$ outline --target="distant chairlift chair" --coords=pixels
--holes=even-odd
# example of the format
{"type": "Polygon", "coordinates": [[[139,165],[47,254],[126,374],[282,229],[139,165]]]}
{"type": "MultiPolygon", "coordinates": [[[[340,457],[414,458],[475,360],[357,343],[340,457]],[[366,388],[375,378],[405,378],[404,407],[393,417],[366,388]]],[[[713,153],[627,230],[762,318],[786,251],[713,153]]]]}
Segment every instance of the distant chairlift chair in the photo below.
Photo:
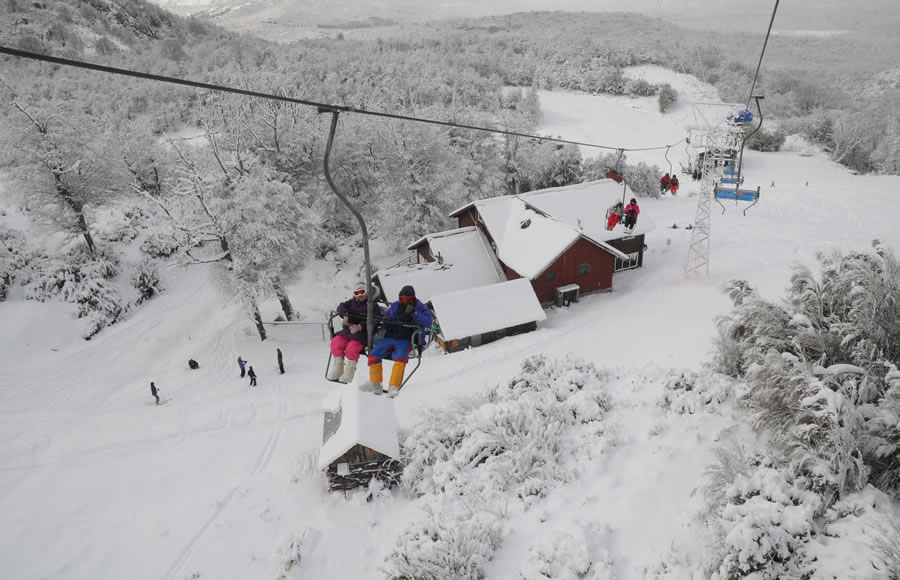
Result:
{"type": "Polygon", "coordinates": [[[724,214],[726,210],[725,206],[721,202],[721,200],[735,200],[736,205],[738,201],[749,202],[753,202],[743,210],[743,215],[746,216],[746,211],[759,202],[760,189],[758,186],[756,190],[738,188],[736,181],[732,178],[731,183],[732,187],[727,187],[724,179],[715,186],[715,199],[723,209],[722,213],[724,214]]]}

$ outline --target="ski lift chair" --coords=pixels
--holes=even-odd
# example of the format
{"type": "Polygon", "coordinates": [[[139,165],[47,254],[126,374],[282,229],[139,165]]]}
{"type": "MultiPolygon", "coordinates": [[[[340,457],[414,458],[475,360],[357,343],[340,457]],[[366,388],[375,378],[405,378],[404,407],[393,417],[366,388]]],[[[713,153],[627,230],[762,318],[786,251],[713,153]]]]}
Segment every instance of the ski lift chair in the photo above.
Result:
{"type": "MultiPolygon", "coordinates": [[[[431,343],[431,329],[418,325],[391,321],[392,324],[414,329],[410,341],[412,348],[409,355],[409,359],[415,359],[416,363],[412,370],[406,376],[400,386],[402,388],[409,381],[421,364],[421,355],[431,343]]],[[[329,315],[327,324],[330,336],[329,343],[341,328],[340,322],[344,316],[332,310],[329,315]],[[338,330],[335,330],[335,318],[339,321],[338,330]]],[[[383,319],[377,317],[375,333],[373,339],[373,345],[384,338],[385,330],[382,324],[383,319]]],[[[326,381],[333,360],[333,356],[330,349],[325,371],[326,381]]],[[[364,347],[360,353],[360,357],[368,357],[368,348],[364,347]]],[[[340,382],[334,380],[330,382],[340,382]]]]}
{"type": "Polygon", "coordinates": [[[734,200],[736,205],[738,201],[753,202],[743,210],[743,215],[746,216],[746,211],[759,202],[760,189],[758,186],[756,190],[748,189],[739,189],[735,183],[734,188],[727,187],[720,182],[715,186],[715,198],[717,202],[722,208],[723,215],[726,210],[725,206],[721,203],[721,200],[734,200]]]}

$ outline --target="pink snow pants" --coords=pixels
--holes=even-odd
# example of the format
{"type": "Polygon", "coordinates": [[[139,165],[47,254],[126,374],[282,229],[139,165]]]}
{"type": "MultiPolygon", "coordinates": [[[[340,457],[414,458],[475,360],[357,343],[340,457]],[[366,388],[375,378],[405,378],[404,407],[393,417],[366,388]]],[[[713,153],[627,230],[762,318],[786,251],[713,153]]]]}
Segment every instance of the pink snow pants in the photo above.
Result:
{"type": "Polygon", "coordinates": [[[342,335],[335,335],[331,342],[331,351],[333,356],[338,357],[342,357],[346,356],[346,360],[357,361],[365,345],[359,341],[353,340],[346,336],[342,335]]]}

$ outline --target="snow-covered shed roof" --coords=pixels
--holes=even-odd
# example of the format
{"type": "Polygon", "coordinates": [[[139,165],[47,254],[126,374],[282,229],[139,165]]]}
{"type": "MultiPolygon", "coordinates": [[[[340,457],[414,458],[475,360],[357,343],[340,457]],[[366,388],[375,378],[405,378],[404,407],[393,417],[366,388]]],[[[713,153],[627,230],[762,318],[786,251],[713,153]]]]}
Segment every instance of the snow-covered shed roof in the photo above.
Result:
{"type": "Polygon", "coordinates": [[[459,290],[501,282],[506,279],[502,269],[487,240],[478,228],[468,227],[428,235],[411,244],[408,248],[413,249],[420,246],[427,241],[434,257],[440,254],[442,263],[434,262],[381,270],[376,274],[388,300],[395,300],[401,288],[408,284],[413,286],[419,299],[426,302],[437,293],[459,290]]]}
{"type": "Polygon", "coordinates": [[[528,279],[520,278],[511,281],[458,291],[439,294],[432,297],[431,302],[439,321],[442,336],[447,340],[459,339],[531,322],[544,320],[546,316],[528,279]]]}
{"type": "Polygon", "coordinates": [[[332,417],[337,423],[336,429],[326,438],[319,452],[318,466],[320,470],[326,469],[337,459],[356,445],[362,445],[372,450],[392,458],[399,458],[399,440],[397,420],[392,399],[362,392],[352,385],[342,387],[340,409],[335,413],[331,413],[332,417]]]}
{"type": "Polygon", "coordinates": [[[530,192],[519,195],[525,202],[552,216],[580,232],[597,243],[602,243],[629,235],[637,235],[644,234],[655,229],[655,225],[651,219],[643,213],[639,214],[636,226],[631,234],[625,234],[621,220],[613,230],[606,230],[607,210],[618,201],[623,201],[623,187],[625,188],[624,199],[625,206],[634,195],[628,187],[608,178],[574,185],[530,192]]]}
{"type": "Polygon", "coordinates": [[[505,196],[476,203],[480,216],[496,245],[497,255],[501,261],[524,277],[532,279],[538,276],[566,250],[578,240],[579,233],[566,225],[529,207],[520,198],[513,196],[505,196]]]}

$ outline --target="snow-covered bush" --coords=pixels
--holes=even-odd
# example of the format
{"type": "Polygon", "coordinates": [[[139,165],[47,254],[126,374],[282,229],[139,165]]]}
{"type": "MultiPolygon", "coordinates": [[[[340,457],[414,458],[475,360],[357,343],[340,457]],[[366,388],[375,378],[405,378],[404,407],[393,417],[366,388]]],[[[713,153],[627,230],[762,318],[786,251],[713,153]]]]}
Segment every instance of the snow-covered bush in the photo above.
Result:
{"type": "Polygon", "coordinates": [[[504,516],[511,505],[524,510],[541,500],[553,485],[573,478],[579,464],[600,448],[605,432],[602,420],[610,404],[604,388],[607,379],[592,364],[570,358],[556,362],[540,355],[523,361],[521,372],[505,385],[499,385],[488,393],[456,400],[441,408],[429,411],[404,440],[402,454],[407,464],[401,484],[410,494],[421,497],[426,506],[422,519],[406,527],[383,569],[391,579],[433,579],[484,578],[484,566],[501,542],[504,516]]]}
{"type": "Polygon", "coordinates": [[[4,301],[7,296],[8,290],[16,278],[18,273],[27,263],[23,238],[18,232],[12,230],[0,229],[0,301],[4,301]]]}
{"type": "Polygon", "coordinates": [[[132,285],[138,290],[139,296],[135,304],[140,304],[145,301],[150,299],[162,292],[164,287],[159,275],[157,264],[153,261],[148,259],[144,259],[137,268],[132,278],[132,285]]]}
{"type": "Polygon", "coordinates": [[[634,194],[645,197],[650,196],[658,197],[660,168],[642,162],[634,165],[627,163],[627,154],[608,153],[587,160],[584,164],[583,178],[586,182],[605,178],[608,171],[617,170],[623,177],[628,187],[634,194]]]}
{"type": "Polygon", "coordinates": [[[541,356],[524,360],[521,373],[505,385],[500,385],[487,394],[457,401],[443,408],[426,412],[422,422],[414,428],[403,444],[407,463],[403,478],[404,486],[415,495],[444,492],[461,486],[502,491],[515,489],[530,479],[565,481],[567,467],[561,462],[580,452],[571,442],[571,431],[577,427],[577,436],[586,439],[599,437],[603,432],[602,418],[608,407],[608,396],[601,388],[606,379],[592,364],[577,360],[552,361],[541,356]]]}
{"type": "Polygon", "coordinates": [[[899,412],[891,373],[900,358],[900,266],[891,251],[876,241],[873,253],[819,254],[820,276],[807,267],[796,266],[785,302],[776,303],[763,300],[745,283],[733,283],[725,289],[736,304],[731,314],[719,320],[721,335],[715,367],[745,378],[750,388],[743,402],[750,408],[756,430],[767,433],[779,451],[810,475],[827,495],[826,507],[846,493],[863,488],[867,474],[872,473],[871,482],[888,493],[897,494],[900,438],[892,422],[899,412]]]}
{"type": "Polygon", "coordinates": [[[715,580],[735,580],[741,578],[771,579],[800,576],[810,569],[803,547],[813,535],[815,514],[821,509],[822,497],[808,489],[807,481],[802,478],[795,478],[771,456],[748,453],[737,444],[718,451],[719,461],[708,469],[705,490],[708,503],[707,522],[716,551],[709,565],[715,580]]]}
{"type": "Polygon", "coordinates": [[[45,257],[33,261],[29,273],[29,279],[24,282],[25,298],[40,301],[58,299],[78,305],[77,316],[86,320],[82,336],[88,340],[105,327],[117,322],[125,312],[118,290],[110,281],[119,274],[118,260],[100,251],[93,257],[84,246],[78,246],[68,254],[58,257],[45,257]]]}
{"type": "Polygon", "coordinates": [[[679,414],[691,414],[703,409],[714,410],[731,396],[732,380],[726,376],[685,370],[680,372],[671,372],[664,386],[663,394],[660,400],[660,406],[670,409],[679,414]]]}
{"type": "Polygon", "coordinates": [[[173,236],[157,232],[153,232],[142,241],[140,249],[143,253],[152,258],[165,258],[173,255],[180,249],[177,241],[173,236]]]}
{"type": "Polygon", "coordinates": [[[480,580],[486,578],[485,567],[502,541],[502,519],[497,515],[480,507],[483,498],[475,498],[471,504],[452,496],[446,496],[432,501],[426,509],[422,519],[411,524],[402,532],[393,551],[389,554],[382,569],[388,579],[395,580],[480,580]]]}
{"type": "Polygon", "coordinates": [[[661,113],[665,113],[677,100],[678,94],[676,90],[667,83],[665,83],[660,86],[658,96],[658,108],[661,113]]]}
{"type": "Polygon", "coordinates": [[[614,580],[612,565],[608,553],[604,550],[599,553],[597,558],[592,558],[589,537],[590,531],[576,521],[571,528],[556,530],[543,537],[530,549],[528,558],[520,568],[520,579],[525,580],[543,580],[550,578],[557,580],[614,580]]]}
{"type": "Polygon", "coordinates": [[[768,131],[764,129],[760,129],[754,133],[747,140],[747,146],[752,150],[767,152],[772,152],[779,151],[786,140],[786,136],[781,131],[768,131]]]}

